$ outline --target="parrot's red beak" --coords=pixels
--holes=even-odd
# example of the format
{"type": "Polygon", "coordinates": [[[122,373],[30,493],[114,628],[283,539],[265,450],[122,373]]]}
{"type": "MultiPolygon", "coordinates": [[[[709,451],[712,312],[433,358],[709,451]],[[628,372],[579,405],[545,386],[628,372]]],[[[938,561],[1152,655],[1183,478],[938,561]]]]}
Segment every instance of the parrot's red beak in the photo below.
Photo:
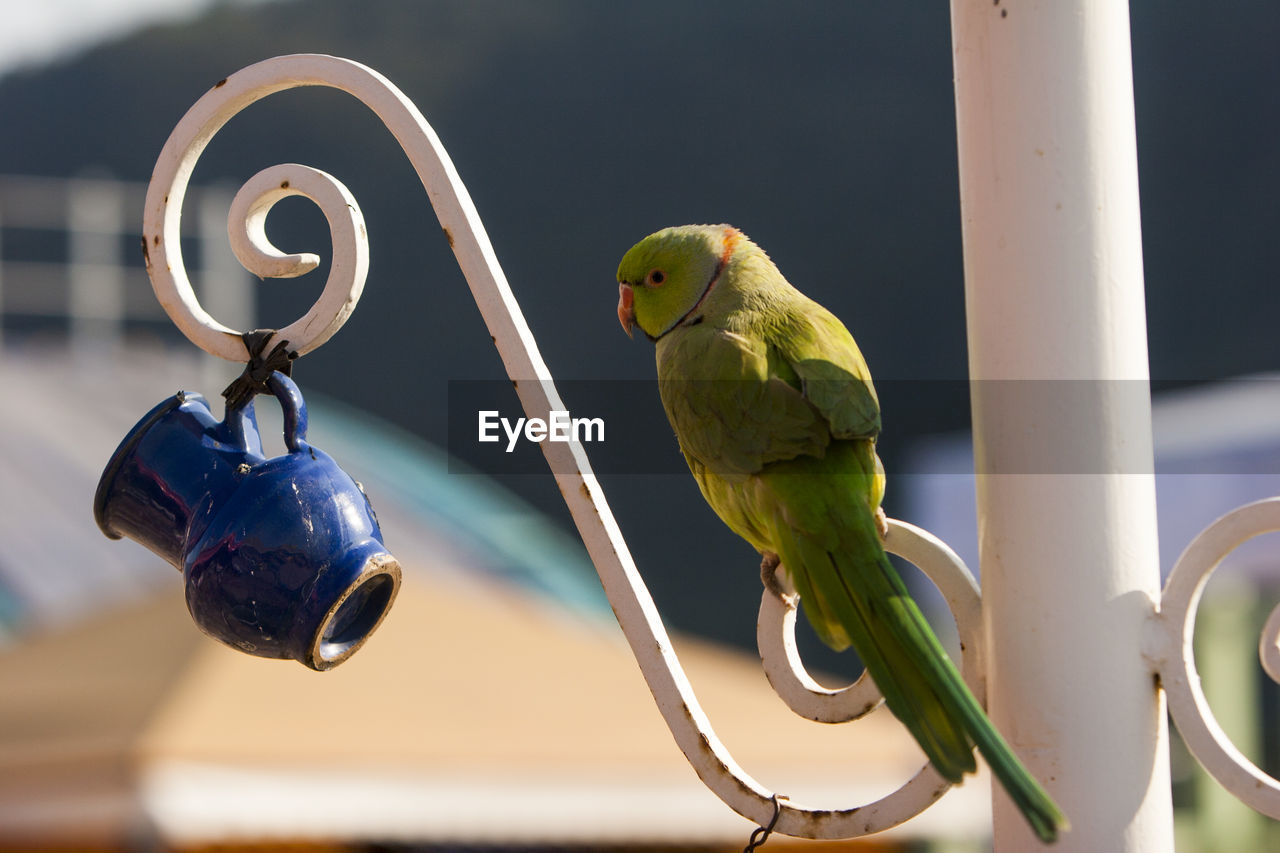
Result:
{"type": "Polygon", "coordinates": [[[619,299],[617,311],[620,324],[629,337],[633,337],[633,330],[635,323],[635,316],[633,303],[634,295],[632,288],[624,283],[619,283],[619,299]]]}

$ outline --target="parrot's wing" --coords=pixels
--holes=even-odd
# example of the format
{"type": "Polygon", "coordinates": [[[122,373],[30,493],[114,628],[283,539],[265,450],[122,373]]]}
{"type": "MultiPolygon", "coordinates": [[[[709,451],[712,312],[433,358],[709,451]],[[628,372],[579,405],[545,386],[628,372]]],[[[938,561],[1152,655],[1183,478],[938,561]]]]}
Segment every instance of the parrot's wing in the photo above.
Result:
{"type": "Polygon", "coordinates": [[[763,341],[722,330],[708,329],[684,336],[659,363],[659,388],[667,414],[685,454],[719,476],[734,481],[760,471],[765,464],[806,454],[822,457],[831,437],[825,418],[800,394],[798,381],[791,385],[772,369],[769,347],[763,341]]]}
{"type": "Polygon", "coordinates": [[[881,426],[879,405],[866,363],[852,336],[838,319],[816,303],[811,302],[809,310],[793,314],[769,341],[798,378],[803,395],[826,419],[833,437],[841,439],[876,438],[881,426]]]}

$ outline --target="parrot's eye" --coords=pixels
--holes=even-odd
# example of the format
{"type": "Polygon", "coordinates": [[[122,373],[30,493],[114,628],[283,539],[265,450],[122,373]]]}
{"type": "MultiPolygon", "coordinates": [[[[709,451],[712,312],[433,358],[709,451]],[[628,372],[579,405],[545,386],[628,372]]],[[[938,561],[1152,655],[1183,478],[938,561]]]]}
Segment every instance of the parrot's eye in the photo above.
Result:
{"type": "Polygon", "coordinates": [[[647,279],[647,284],[654,287],[662,285],[666,279],[665,273],[660,269],[654,269],[649,272],[647,279]]]}

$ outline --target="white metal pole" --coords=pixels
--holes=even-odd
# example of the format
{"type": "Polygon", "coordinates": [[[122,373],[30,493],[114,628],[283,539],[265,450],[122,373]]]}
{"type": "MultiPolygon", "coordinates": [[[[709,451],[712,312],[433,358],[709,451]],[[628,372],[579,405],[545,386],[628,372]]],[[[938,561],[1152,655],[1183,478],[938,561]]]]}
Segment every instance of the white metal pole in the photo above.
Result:
{"type": "Polygon", "coordinates": [[[249,274],[236,258],[229,244],[227,218],[235,193],[225,186],[214,185],[203,188],[198,196],[197,219],[201,262],[200,301],[210,313],[234,328],[251,329],[256,328],[256,310],[253,290],[249,274]]]}
{"type": "MultiPolygon", "coordinates": [[[[1164,702],[1142,653],[1143,627],[1160,595],[1128,11],[1124,0],[952,0],[960,179],[983,599],[988,642],[989,705],[995,723],[1068,814],[1074,827],[1056,849],[1094,853],[1173,850],[1164,702]]],[[[995,846],[998,851],[1034,850],[1037,844],[1005,795],[995,793],[995,846]]]]}
{"type": "MultiPolygon", "coordinates": [[[[200,277],[196,284],[200,292],[200,300],[210,314],[235,329],[250,330],[257,328],[257,310],[250,275],[236,258],[228,240],[228,215],[235,193],[225,186],[213,185],[204,188],[198,195],[197,220],[201,264],[200,277]]],[[[238,373],[239,364],[233,367],[225,360],[206,354],[201,367],[206,387],[221,387],[238,373]]]]}
{"type": "Polygon", "coordinates": [[[114,179],[75,179],[68,184],[67,226],[69,247],[69,300],[70,330],[73,349],[87,357],[94,358],[117,347],[122,337],[125,300],[124,260],[121,239],[124,221],[123,185],[114,179]]]}

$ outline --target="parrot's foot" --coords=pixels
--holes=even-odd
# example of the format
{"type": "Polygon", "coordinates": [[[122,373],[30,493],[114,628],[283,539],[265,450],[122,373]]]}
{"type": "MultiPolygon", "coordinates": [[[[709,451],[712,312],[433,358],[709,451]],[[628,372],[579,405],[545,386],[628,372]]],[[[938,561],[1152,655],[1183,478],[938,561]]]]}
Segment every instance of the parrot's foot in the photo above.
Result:
{"type": "Polygon", "coordinates": [[[883,540],[887,539],[889,532],[887,517],[882,507],[877,507],[874,513],[875,522],[881,539],[883,540]]]}
{"type": "Polygon", "coordinates": [[[777,571],[781,563],[779,555],[769,552],[762,552],[762,560],[760,569],[762,582],[766,589],[782,601],[787,602],[793,601],[796,595],[794,591],[787,588],[788,584],[784,583],[785,579],[779,579],[777,571]]]}

